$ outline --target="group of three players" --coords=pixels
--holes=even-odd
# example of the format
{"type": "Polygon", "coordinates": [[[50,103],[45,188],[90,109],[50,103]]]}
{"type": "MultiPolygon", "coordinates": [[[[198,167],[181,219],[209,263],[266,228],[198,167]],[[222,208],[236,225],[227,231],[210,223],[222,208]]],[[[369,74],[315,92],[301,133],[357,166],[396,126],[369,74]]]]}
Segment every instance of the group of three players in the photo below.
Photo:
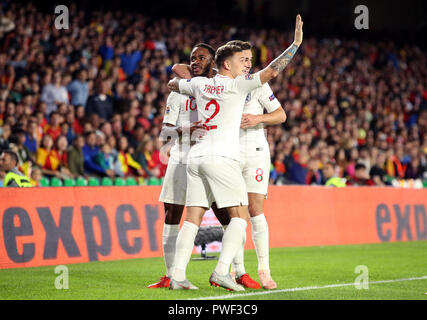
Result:
{"type": "Polygon", "coordinates": [[[194,241],[205,212],[211,207],[224,229],[221,251],[217,265],[209,280],[212,285],[224,287],[229,290],[240,291],[246,288],[258,289],[262,287],[246,273],[243,259],[247,224],[250,218],[252,229],[252,236],[258,260],[258,271],[261,284],[264,289],[273,289],[277,287],[270,274],[269,261],[269,240],[268,225],[263,212],[263,205],[269,183],[270,157],[269,147],[262,125],[280,124],[286,120],[286,114],[267,83],[281,72],[291,61],[302,41],[302,21],[299,14],[296,19],[295,38],[291,46],[265,68],[254,74],[250,74],[252,57],[251,44],[236,39],[220,47],[216,52],[207,44],[196,45],[191,52],[189,67],[182,65],[174,66],[174,72],[182,79],[176,78],[170,81],[168,86],[172,91],[168,98],[163,121],[162,136],[174,138],[175,142],[170,151],[170,157],[159,201],[165,204],[165,221],[163,231],[163,247],[166,275],[148,288],[199,289],[187,280],[186,270],[194,245],[194,241]],[[188,213],[180,230],[180,223],[185,205],[188,213]],[[218,69],[216,75],[214,67],[215,63],[218,69]]]}

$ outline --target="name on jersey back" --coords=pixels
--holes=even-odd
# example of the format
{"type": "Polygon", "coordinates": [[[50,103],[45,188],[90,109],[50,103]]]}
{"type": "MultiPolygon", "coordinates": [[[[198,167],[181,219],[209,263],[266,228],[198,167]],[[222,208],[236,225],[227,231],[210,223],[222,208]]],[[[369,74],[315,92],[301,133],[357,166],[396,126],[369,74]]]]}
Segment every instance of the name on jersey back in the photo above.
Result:
{"type": "Polygon", "coordinates": [[[217,94],[217,95],[221,94],[224,90],[224,86],[223,85],[215,86],[207,84],[205,84],[205,86],[203,90],[203,92],[213,94],[217,94]]]}

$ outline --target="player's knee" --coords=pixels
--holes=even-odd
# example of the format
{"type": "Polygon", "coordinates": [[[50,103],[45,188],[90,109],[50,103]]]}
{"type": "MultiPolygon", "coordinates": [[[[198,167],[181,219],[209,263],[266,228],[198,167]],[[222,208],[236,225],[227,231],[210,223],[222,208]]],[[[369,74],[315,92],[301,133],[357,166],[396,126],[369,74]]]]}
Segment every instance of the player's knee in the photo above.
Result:
{"type": "Polygon", "coordinates": [[[248,208],[250,216],[253,217],[257,216],[263,213],[263,206],[257,203],[251,203],[248,208]]]}
{"type": "Polygon", "coordinates": [[[203,216],[208,209],[209,208],[197,207],[187,207],[187,211],[185,221],[192,223],[198,226],[201,224],[203,216]]]}

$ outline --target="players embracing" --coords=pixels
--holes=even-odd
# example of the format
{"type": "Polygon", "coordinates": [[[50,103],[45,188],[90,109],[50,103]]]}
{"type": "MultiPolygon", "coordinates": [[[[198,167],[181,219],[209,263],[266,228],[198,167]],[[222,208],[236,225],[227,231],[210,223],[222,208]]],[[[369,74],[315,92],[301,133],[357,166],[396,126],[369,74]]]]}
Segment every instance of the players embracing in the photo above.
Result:
{"type": "MultiPolygon", "coordinates": [[[[259,276],[264,289],[272,289],[277,286],[270,276],[268,260],[268,226],[263,213],[263,203],[267,193],[270,158],[268,144],[264,135],[263,124],[277,124],[285,121],[286,115],[271,90],[266,83],[275,77],[288,65],[302,41],[302,22],[299,14],[297,18],[294,43],[269,65],[258,73],[250,76],[251,60],[251,49],[248,43],[237,41],[228,43],[217,50],[215,59],[219,70],[218,74],[212,78],[197,77],[191,80],[172,80],[168,85],[171,90],[193,96],[198,106],[198,115],[203,123],[195,122],[190,127],[203,127],[207,133],[190,149],[190,163],[187,168],[188,191],[186,195],[187,217],[177,237],[175,258],[170,285],[170,289],[197,289],[186,278],[185,270],[190,258],[196,235],[204,212],[215,202],[219,210],[215,210],[218,215],[225,209],[231,219],[224,233],[222,250],[216,267],[210,278],[210,283],[232,290],[243,290],[242,286],[237,285],[230,276],[229,271],[232,260],[238,281],[246,274],[243,264],[243,248],[245,241],[246,227],[250,212],[253,232],[253,238],[257,253],[259,276]],[[243,146],[236,150],[237,145],[243,146]]],[[[162,194],[168,186],[164,185],[162,194]]]]}

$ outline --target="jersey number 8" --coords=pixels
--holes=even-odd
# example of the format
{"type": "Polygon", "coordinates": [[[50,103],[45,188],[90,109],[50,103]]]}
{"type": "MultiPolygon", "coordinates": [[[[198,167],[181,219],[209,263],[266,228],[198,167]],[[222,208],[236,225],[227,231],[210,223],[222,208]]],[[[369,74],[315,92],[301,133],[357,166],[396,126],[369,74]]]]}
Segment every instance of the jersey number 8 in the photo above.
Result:
{"type": "Polygon", "coordinates": [[[259,167],[256,171],[256,175],[255,178],[257,182],[261,182],[263,179],[263,170],[260,168],[259,167]]]}

